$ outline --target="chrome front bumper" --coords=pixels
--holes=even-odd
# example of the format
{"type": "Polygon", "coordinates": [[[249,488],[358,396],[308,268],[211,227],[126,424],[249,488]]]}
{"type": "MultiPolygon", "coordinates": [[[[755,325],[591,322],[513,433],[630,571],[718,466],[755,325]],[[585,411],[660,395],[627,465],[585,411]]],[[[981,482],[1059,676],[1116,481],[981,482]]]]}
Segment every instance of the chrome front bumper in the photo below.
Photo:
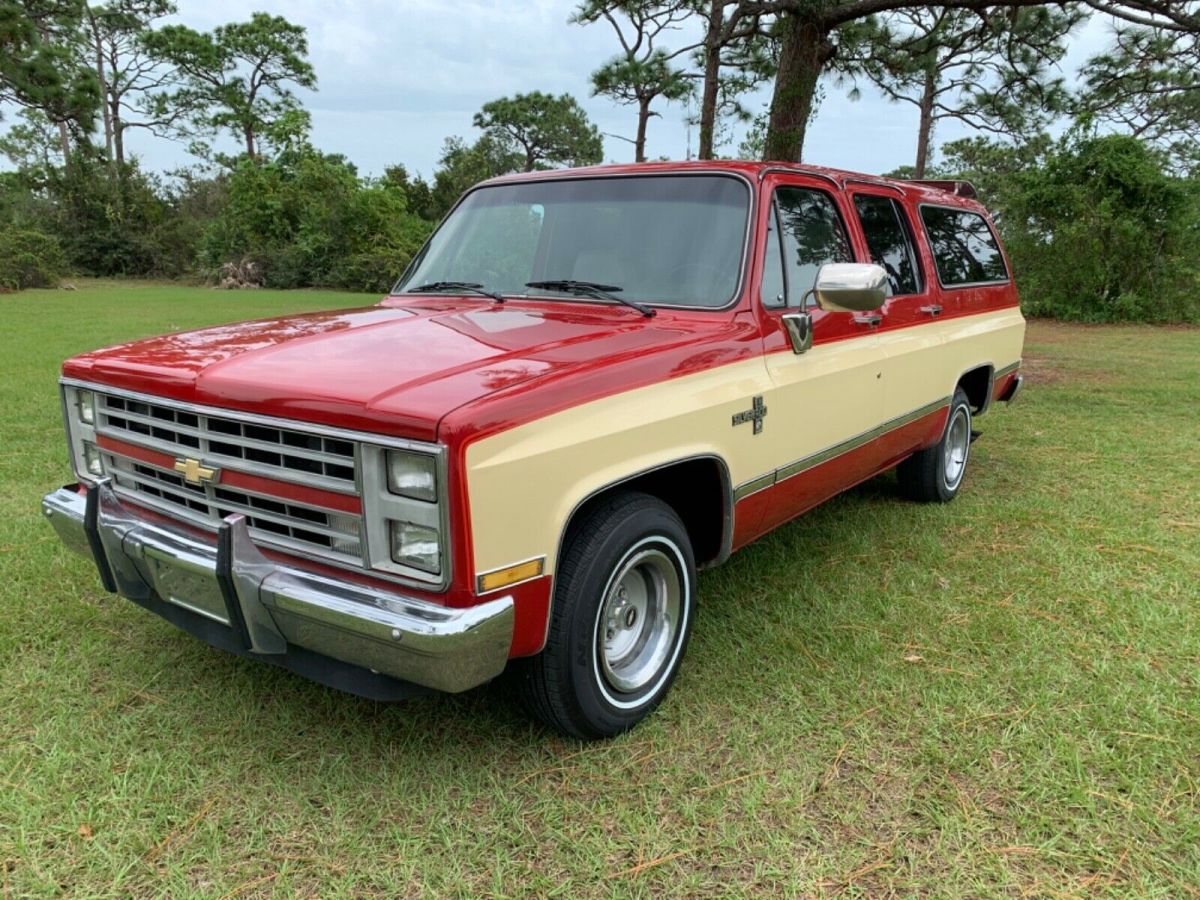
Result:
{"type": "Polygon", "coordinates": [[[61,488],[43,498],[43,512],[67,546],[94,560],[106,588],[155,611],[211,644],[289,667],[319,681],[371,697],[390,693],[373,687],[392,679],[448,692],[464,691],[498,675],[506,664],[513,631],[513,598],[506,596],[464,609],[453,609],[388,591],[346,582],[274,562],[255,549],[244,516],[227,516],[214,543],[144,518],[120,500],[106,478],[95,487],[82,496],[75,485],[61,488]]]}

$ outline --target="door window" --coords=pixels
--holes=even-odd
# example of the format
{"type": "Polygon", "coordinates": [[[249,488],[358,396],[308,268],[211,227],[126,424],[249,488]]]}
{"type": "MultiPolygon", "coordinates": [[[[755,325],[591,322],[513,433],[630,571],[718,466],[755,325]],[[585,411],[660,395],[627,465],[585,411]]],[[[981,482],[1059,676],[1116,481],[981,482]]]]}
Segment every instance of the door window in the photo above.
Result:
{"type": "Polygon", "coordinates": [[[887,293],[889,297],[916,294],[921,290],[917,258],[905,216],[898,203],[890,197],[856,194],[854,202],[872,261],[884,268],[887,274],[887,293]]]}
{"type": "Polygon", "coordinates": [[[803,306],[815,285],[819,269],[828,262],[853,262],[853,253],[843,224],[833,199],[826,193],[817,189],[798,187],[781,187],[776,191],[775,200],[778,212],[782,242],[787,306],[803,306]]]}
{"type": "Polygon", "coordinates": [[[773,203],[768,218],[768,226],[763,271],[760,290],[761,301],[765,307],[775,308],[784,306],[786,301],[786,283],[783,272],[783,260],[777,224],[778,212],[773,203]]]}

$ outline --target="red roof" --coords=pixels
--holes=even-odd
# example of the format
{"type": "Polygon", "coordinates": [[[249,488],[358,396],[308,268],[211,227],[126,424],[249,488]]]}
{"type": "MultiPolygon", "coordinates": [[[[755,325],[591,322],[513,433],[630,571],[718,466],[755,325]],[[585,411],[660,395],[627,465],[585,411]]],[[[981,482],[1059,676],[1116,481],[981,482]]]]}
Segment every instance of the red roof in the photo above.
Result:
{"type": "Polygon", "coordinates": [[[579,168],[553,169],[511,174],[488,180],[488,184],[571,177],[677,173],[682,172],[735,172],[758,182],[769,171],[785,171],[814,176],[843,187],[848,183],[863,183],[889,186],[917,200],[927,200],[941,204],[980,208],[980,204],[963,193],[956,191],[956,186],[967,182],[941,181],[911,181],[799,163],[728,160],[693,160],[599,165],[579,168]]]}

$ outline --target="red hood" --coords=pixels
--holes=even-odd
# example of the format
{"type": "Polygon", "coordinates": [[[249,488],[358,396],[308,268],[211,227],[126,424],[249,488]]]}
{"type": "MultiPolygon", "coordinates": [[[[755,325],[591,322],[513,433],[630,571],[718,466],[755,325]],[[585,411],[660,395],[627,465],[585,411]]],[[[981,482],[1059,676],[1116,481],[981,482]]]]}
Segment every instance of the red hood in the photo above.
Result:
{"type": "Polygon", "coordinates": [[[440,298],[415,304],[392,300],[371,308],[326,312],[234,324],[153,338],[80,355],[63,365],[66,376],[181,400],[357,429],[433,440],[442,417],[469,402],[547,374],[643,357],[647,351],[697,339],[695,317],[688,326],[665,315],[649,321],[623,308],[537,304],[483,305],[475,299],[440,298]]]}

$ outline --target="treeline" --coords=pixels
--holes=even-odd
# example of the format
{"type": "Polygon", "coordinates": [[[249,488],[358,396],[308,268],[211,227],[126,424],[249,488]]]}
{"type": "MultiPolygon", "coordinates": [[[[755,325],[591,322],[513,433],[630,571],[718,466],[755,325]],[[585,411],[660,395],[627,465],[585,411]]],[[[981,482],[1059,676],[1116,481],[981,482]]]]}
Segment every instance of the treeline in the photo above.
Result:
{"type": "MultiPolygon", "coordinates": [[[[630,106],[634,114],[627,136],[634,160],[646,159],[647,133],[665,106],[694,98],[701,159],[728,153],[749,158],[801,159],[809,123],[837,95],[855,99],[865,84],[918,111],[913,160],[899,175],[972,178],[997,212],[1030,312],[1093,320],[1200,318],[1197,182],[1200,124],[1200,2],[960,2],[916,7],[877,0],[583,0],[571,18],[575,24],[612,30],[617,54],[592,72],[592,93],[630,106]],[[1076,85],[1067,85],[1059,68],[1071,31],[1095,13],[1113,24],[1112,45],[1087,62],[1076,85]],[[937,128],[950,119],[965,123],[982,136],[936,148],[937,128]],[[770,103],[760,112],[746,106],[761,85],[773,85],[770,103]],[[737,122],[749,129],[741,146],[731,148],[737,122]],[[1050,140],[1046,130],[1066,121],[1065,138],[1050,140]]],[[[54,283],[61,273],[202,278],[232,286],[327,286],[384,291],[460,193],[479,180],[508,172],[602,161],[602,138],[575,98],[535,92],[491,101],[474,116],[478,139],[447,138],[436,170],[424,179],[397,164],[378,177],[364,177],[345,159],[312,146],[308,116],[294,90],[317,88],[304,28],[264,12],[205,32],[164,22],[175,10],[170,0],[0,0],[0,104],[17,109],[0,144],[14,170],[0,173],[0,290],[54,283]],[[140,132],[185,143],[195,163],[167,174],[145,172],[127,149],[128,136],[140,132]]]]}
{"type": "Polygon", "coordinates": [[[1043,134],[1014,145],[978,138],[955,141],[942,147],[943,161],[929,173],[935,177],[966,178],[974,184],[994,216],[1013,265],[1024,311],[1031,315],[1087,322],[1200,322],[1200,178],[1178,176],[1167,168],[1163,152],[1131,135],[1096,135],[1078,126],[1056,141],[1043,134]]]}
{"type": "Polygon", "coordinates": [[[428,181],[396,164],[378,178],[363,177],[345,157],[321,152],[308,141],[306,123],[290,136],[273,127],[271,150],[229,158],[215,170],[183,169],[165,178],[143,171],[136,159],[108,162],[82,147],[63,157],[47,151],[47,121],[30,110],[0,141],[0,150],[17,164],[15,171],[0,173],[0,288],[14,289],[53,285],[64,271],[97,276],[197,277],[229,286],[286,288],[320,286],[377,292],[386,290],[458,197],[473,184],[496,175],[552,165],[586,165],[601,162],[600,136],[572,98],[533,94],[486,104],[477,119],[486,132],[472,145],[455,136],[445,140],[438,167],[428,181]],[[519,141],[510,134],[505,112],[536,105],[535,119],[544,125],[558,118],[560,128],[519,141]]]}

